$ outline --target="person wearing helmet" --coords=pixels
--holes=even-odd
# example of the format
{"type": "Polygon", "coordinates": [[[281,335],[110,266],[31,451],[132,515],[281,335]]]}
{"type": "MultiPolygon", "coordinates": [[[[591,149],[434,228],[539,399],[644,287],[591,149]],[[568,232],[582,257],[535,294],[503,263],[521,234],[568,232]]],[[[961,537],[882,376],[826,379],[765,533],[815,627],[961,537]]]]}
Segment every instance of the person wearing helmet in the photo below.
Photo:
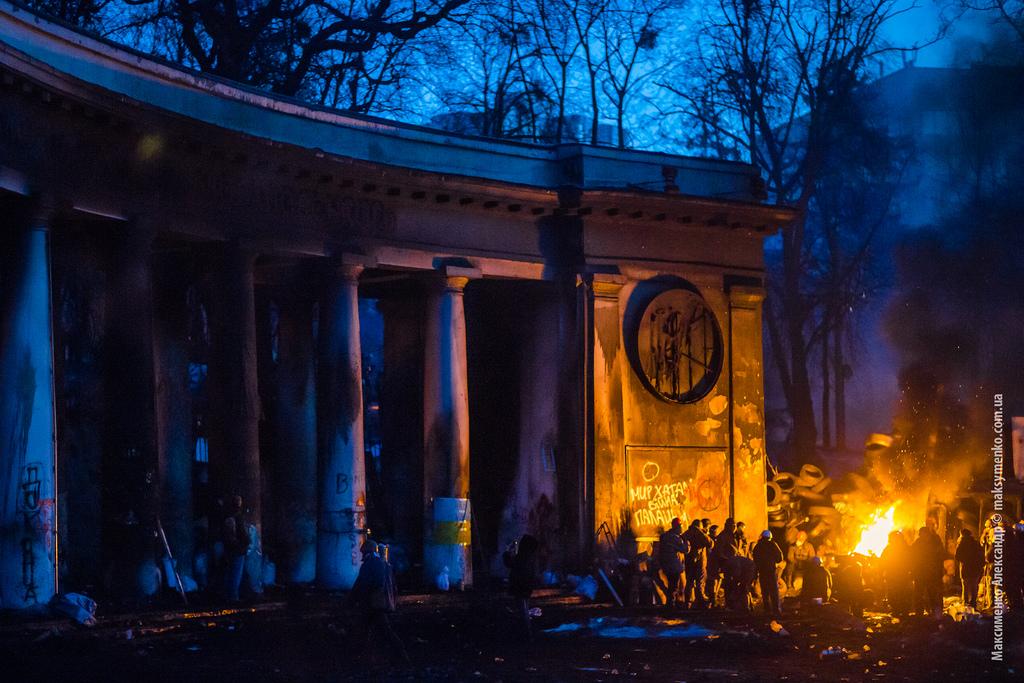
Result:
{"type": "Polygon", "coordinates": [[[784,560],[780,547],[773,541],[771,531],[766,530],[761,533],[760,538],[753,548],[752,558],[757,569],[758,581],[766,614],[781,618],[781,605],[778,581],[778,567],[784,560]]]}

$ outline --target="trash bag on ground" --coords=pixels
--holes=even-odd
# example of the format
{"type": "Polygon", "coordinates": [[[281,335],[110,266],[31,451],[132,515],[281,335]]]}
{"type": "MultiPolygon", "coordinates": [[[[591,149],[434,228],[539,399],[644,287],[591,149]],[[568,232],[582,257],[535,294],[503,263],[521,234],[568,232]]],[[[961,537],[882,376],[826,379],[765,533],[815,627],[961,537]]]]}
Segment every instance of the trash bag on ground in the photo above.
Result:
{"type": "Polygon", "coordinates": [[[591,601],[595,600],[598,592],[598,585],[596,579],[590,575],[581,577],[573,592],[584,597],[591,601]]]}
{"type": "Polygon", "coordinates": [[[449,568],[446,565],[436,577],[436,585],[439,591],[447,592],[450,588],[449,568]]]}
{"type": "Polygon", "coordinates": [[[54,612],[68,617],[80,624],[91,627],[96,624],[95,614],[97,607],[97,603],[87,596],[77,593],[69,593],[54,596],[50,603],[50,607],[54,612]]]}

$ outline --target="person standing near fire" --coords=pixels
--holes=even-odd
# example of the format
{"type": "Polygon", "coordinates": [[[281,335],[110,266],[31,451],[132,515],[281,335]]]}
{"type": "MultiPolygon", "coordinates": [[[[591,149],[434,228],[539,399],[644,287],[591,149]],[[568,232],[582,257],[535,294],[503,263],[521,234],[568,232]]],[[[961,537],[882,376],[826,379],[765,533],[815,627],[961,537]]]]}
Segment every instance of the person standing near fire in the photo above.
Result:
{"type": "Polygon", "coordinates": [[[705,582],[705,599],[710,608],[716,605],[721,578],[721,571],[718,560],[714,550],[718,535],[718,525],[709,525],[707,531],[708,537],[711,544],[707,552],[707,572],[705,582]]]}
{"type": "Polygon", "coordinates": [[[683,601],[683,594],[682,577],[684,569],[682,559],[689,549],[683,537],[680,517],[672,518],[670,529],[661,534],[659,541],[658,560],[662,571],[666,577],[667,583],[666,606],[674,607],[683,601]]]}
{"type": "Polygon", "coordinates": [[[911,547],[911,552],[918,613],[928,613],[936,619],[942,615],[942,582],[944,573],[943,562],[946,556],[942,542],[937,535],[929,526],[920,528],[918,537],[911,547]]]}
{"type": "Polygon", "coordinates": [[[984,567],[984,554],[981,546],[968,528],[962,528],[954,557],[957,571],[961,581],[961,597],[965,605],[977,609],[978,588],[984,567]]]}
{"type": "Polygon", "coordinates": [[[796,595],[798,588],[796,584],[798,579],[802,587],[804,574],[810,562],[816,555],[814,546],[809,542],[807,532],[800,530],[794,542],[789,548],[786,556],[785,579],[789,591],[796,595]]]}
{"type": "Polygon", "coordinates": [[[702,608],[706,607],[705,595],[705,584],[707,576],[707,554],[712,541],[702,529],[702,521],[695,518],[682,537],[689,547],[685,557],[685,566],[686,582],[684,594],[684,600],[688,608],[696,607],[702,608]]]}
{"type": "Polygon", "coordinates": [[[902,533],[898,530],[890,532],[888,539],[888,543],[880,556],[881,568],[889,606],[895,616],[904,616],[910,611],[913,592],[913,579],[910,547],[902,533]]]}
{"type": "Polygon", "coordinates": [[[752,551],[753,561],[757,569],[758,581],[766,614],[778,617],[782,616],[778,579],[778,569],[784,560],[780,547],[772,540],[772,534],[770,530],[764,530],[752,551]]]}

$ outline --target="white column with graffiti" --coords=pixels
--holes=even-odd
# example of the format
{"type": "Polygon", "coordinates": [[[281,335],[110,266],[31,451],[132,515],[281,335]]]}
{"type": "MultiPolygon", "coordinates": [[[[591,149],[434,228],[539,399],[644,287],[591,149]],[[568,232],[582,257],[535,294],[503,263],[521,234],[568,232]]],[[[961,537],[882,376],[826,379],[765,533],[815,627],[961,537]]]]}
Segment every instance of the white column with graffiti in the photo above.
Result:
{"type": "Polygon", "coordinates": [[[2,506],[0,510],[0,609],[28,610],[45,607],[56,590],[55,470],[52,339],[50,312],[50,281],[48,257],[48,235],[43,221],[38,220],[21,238],[19,247],[10,264],[15,270],[9,273],[13,286],[3,293],[4,317],[0,324],[0,424],[0,475],[3,483],[2,506]]]}

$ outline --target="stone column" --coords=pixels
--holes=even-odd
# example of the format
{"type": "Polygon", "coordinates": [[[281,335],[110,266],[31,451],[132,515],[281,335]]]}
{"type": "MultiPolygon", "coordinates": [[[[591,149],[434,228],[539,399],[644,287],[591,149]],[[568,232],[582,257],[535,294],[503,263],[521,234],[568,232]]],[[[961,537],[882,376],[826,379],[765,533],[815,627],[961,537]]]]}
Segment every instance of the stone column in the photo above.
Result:
{"type": "Polygon", "coordinates": [[[304,284],[309,272],[296,268],[275,291],[274,299],[277,306],[277,358],[274,371],[274,457],[271,474],[275,505],[274,515],[277,546],[283,554],[278,559],[278,576],[287,584],[310,583],[316,579],[318,478],[317,473],[317,411],[315,368],[315,349],[313,331],[313,300],[304,284]]]}
{"type": "Polygon", "coordinates": [[[356,259],[342,258],[329,275],[320,307],[317,374],[318,394],[318,447],[320,459],[320,517],[317,552],[317,582],[323,587],[331,589],[348,589],[353,585],[361,564],[360,547],[365,538],[365,479],[361,355],[358,298],[358,278],[364,266],[356,259]]]}
{"type": "Polygon", "coordinates": [[[145,223],[133,222],[122,226],[112,236],[110,269],[107,289],[106,326],[103,344],[106,403],[105,446],[101,475],[104,494],[104,515],[111,533],[103,539],[107,565],[112,571],[113,589],[125,597],[134,598],[154,595],[160,587],[156,570],[157,542],[155,533],[159,507],[159,493],[157,483],[158,458],[156,434],[153,340],[151,247],[155,231],[145,223]]]}
{"type": "Polygon", "coordinates": [[[594,521],[596,525],[607,523],[614,534],[620,524],[622,510],[628,498],[624,451],[623,379],[622,375],[625,356],[622,340],[622,316],[620,310],[619,295],[626,278],[613,274],[593,274],[589,291],[593,298],[593,326],[591,364],[592,387],[594,500],[594,521]]]}
{"type": "Polygon", "coordinates": [[[762,347],[762,303],[765,295],[762,288],[755,286],[731,286],[727,284],[729,299],[728,343],[729,347],[729,411],[731,426],[730,434],[731,492],[733,499],[733,518],[746,520],[749,529],[758,530],[768,528],[766,501],[764,494],[766,480],[763,370],[762,347]]]}
{"type": "Polygon", "coordinates": [[[214,437],[210,452],[211,469],[219,480],[218,490],[223,496],[240,495],[243,499],[246,521],[255,527],[258,539],[262,539],[262,499],[259,436],[259,422],[261,407],[258,391],[257,343],[253,270],[257,253],[234,242],[225,248],[217,284],[213,343],[214,349],[210,372],[211,398],[215,414],[214,437]]]}
{"type": "Polygon", "coordinates": [[[430,582],[447,566],[452,580],[467,586],[472,585],[470,515],[468,500],[470,490],[469,415],[466,334],[463,293],[468,280],[480,276],[479,270],[447,266],[442,270],[443,280],[429,295],[425,319],[424,406],[424,501],[426,505],[424,563],[425,578],[430,582]]]}
{"type": "Polygon", "coordinates": [[[53,353],[48,245],[49,211],[33,215],[26,229],[15,237],[16,245],[3,265],[0,296],[2,303],[0,326],[3,336],[0,340],[0,469],[3,506],[0,510],[0,609],[43,610],[56,590],[55,450],[54,446],[53,353]]]}
{"type": "Polygon", "coordinates": [[[162,527],[177,564],[177,571],[183,576],[192,577],[195,545],[193,495],[193,469],[194,451],[192,398],[189,389],[189,364],[187,291],[189,286],[190,265],[188,255],[167,254],[155,256],[154,309],[153,323],[154,337],[154,362],[156,378],[156,418],[162,527]]]}
{"type": "MultiPolygon", "coordinates": [[[[552,390],[557,396],[557,432],[555,450],[558,474],[557,487],[559,514],[563,531],[562,557],[565,565],[579,568],[589,564],[592,529],[593,417],[590,410],[593,385],[591,370],[593,357],[591,320],[594,309],[590,278],[587,272],[584,248],[584,224],[581,216],[568,213],[543,217],[538,222],[541,250],[545,258],[545,278],[553,284],[553,303],[557,307],[558,325],[554,342],[558,353],[558,374],[553,380],[552,390]]],[[[560,189],[559,199],[563,209],[570,213],[579,207],[579,190],[560,189]]]]}

